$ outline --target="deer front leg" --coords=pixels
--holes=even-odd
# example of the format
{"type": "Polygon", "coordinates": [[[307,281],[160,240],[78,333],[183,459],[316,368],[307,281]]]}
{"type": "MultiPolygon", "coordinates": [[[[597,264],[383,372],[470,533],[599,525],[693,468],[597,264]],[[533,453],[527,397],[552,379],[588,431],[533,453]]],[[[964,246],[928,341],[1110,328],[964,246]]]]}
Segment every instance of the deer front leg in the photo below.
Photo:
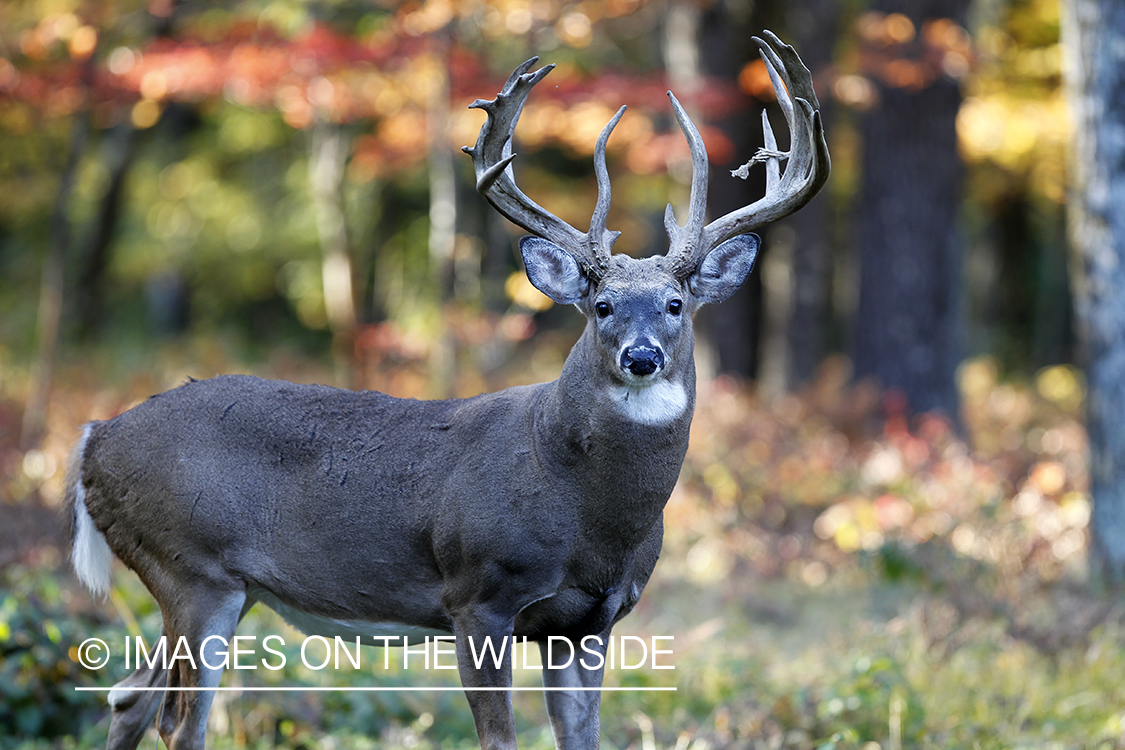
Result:
{"type": "Polygon", "coordinates": [[[510,691],[512,679],[513,620],[474,613],[454,619],[455,641],[459,675],[472,711],[478,736],[483,750],[516,750],[515,724],[510,691]],[[476,690],[472,688],[489,688],[485,690],[476,690]]]}
{"type": "Polygon", "coordinates": [[[609,637],[607,633],[598,638],[590,637],[576,643],[569,641],[540,641],[544,684],[548,689],[545,694],[548,714],[557,750],[596,750],[599,746],[599,717],[601,692],[593,689],[569,691],[551,688],[600,688],[603,680],[606,646],[609,637]]]}

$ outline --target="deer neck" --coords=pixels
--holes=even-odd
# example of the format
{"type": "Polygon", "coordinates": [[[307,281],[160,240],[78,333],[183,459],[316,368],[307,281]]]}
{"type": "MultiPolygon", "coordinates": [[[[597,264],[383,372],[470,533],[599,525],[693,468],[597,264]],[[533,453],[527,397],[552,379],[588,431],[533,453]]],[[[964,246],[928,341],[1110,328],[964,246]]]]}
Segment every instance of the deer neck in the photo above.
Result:
{"type": "Polygon", "coordinates": [[[658,381],[647,387],[629,386],[608,374],[597,353],[589,327],[569,354],[561,375],[542,404],[537,420],[537,439],[541,450],[578,485],[580,516],[592,537],[610,536],[625,545],[637,543],[646,536],[660,515],[677,480],[685,456],[695,397],[695,370],[690,351],[658,381]]]}

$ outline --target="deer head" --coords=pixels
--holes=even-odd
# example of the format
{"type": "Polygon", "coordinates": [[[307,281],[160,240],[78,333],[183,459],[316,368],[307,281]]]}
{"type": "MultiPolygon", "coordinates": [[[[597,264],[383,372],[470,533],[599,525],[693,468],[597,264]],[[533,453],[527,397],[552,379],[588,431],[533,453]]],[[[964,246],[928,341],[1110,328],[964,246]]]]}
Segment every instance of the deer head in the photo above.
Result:
{"type": "Polygon", "coordinates": [[[669,204],[664,217],[670,247],[666,254],[639,260],[611,253],[619,232],[606,229],[611,190],[606,165],[606,143],[627,108],[621,107],[602,132],[594,148],[598,198],[588,232],[580,232],[531,200],[516,186],[512,169],[512,136],[530,90],[554,68],[552,64],[529,73],[539,58],[532,58],[517,68],[494,100],[476,100],[470,107],[484,109],[488,116],[475,146],[462,149],[473,158],[477,190],[505,217],[535,235],[521,239],[521,251],[530,281],[555,302],[576,305],[600,330],[611,331],[620,339],[617,365],[625,382],[653,377],[664,368],[668,355],[657,342],[626,334],[628,327],[601,322],[625,312],[631,321],[641,318],[642,308],[662,308],[668,319],[663,327],[676,330],[701,304],[722,302],[739,287],[753,266],[761,240],[750,231],[794,212],[810,200],[826,182],[831,166],[811,76],[792,47],[768,31],[756,38],[791,134],[791,149],[780,153],[768,119],[763,115],[765,147],[733,175],[747,178],[749,166],[760,161],[766,165],[767,189],[762,199],[705,224],[709,165],[703,139],[674,95],[668,92],[674,114],[690,146],[693,172],[687,221],[680,226],[669,204]]]}

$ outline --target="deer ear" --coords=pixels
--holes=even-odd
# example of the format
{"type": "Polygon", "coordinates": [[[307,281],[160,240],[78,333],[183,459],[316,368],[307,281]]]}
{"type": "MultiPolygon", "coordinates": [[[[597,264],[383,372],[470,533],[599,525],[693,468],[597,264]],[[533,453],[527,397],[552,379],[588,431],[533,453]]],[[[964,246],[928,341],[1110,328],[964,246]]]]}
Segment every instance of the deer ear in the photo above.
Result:
{"type": "Polygon", "coordinates": [[[725,241],[710,251],[703,259],[698,268],[687,280],[689,289],[699,304],[708,303],[719,303],[731,296],[740,286],[753,268],[761,241],[758,235],[751,233],[736,236],[725,241]]]}
{"type": "Polygon", "coordinates": [[[579,302],[587,293],[589,286],[587,279],[572,256],[555,243],[535,236],[526,236],[520,239],[520,247],[528,278],[534,286],[558,304],[571,304],[579,302]]]}

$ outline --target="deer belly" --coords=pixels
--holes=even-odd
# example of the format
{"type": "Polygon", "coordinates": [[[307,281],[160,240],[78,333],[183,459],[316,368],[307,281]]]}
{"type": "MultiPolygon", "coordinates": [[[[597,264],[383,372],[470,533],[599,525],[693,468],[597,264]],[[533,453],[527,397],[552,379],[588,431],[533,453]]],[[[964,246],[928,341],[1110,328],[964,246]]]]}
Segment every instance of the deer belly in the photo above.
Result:
{"type": "Polygon", "coordinates": [[[307,612],[282,602],[277,596],[263,589],[255,589],[250,592],[250,597],[278,613],[286,622],[306,635],[315,635],[331,638],[338,636],[349,639],[360,638],[361,645],[404,645],[403,638],[410,643],[421,643],[427,637],[451,635],[449,631],[389,621],[379,621],[359,619],[343,619],[307,612]],[[398,639],[397,644],[394,640],[385,643],[384,638],[398,639]]]}

